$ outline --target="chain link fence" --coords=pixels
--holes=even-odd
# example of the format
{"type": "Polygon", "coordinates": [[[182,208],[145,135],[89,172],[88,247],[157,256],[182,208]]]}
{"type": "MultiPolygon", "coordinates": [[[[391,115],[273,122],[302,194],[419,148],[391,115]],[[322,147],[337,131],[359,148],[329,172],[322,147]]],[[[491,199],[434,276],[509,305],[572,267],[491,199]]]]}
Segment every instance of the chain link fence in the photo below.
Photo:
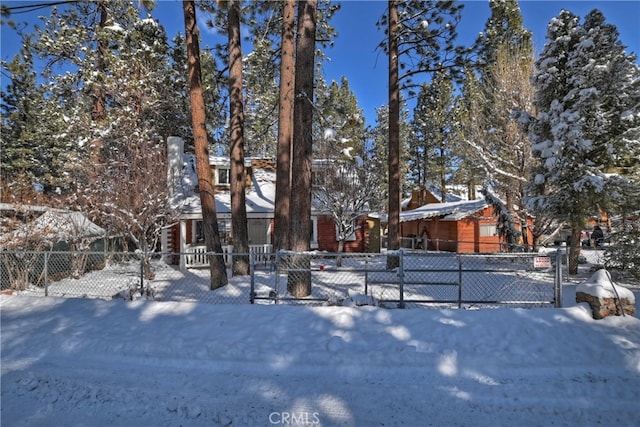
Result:
{"type": "MultiPolygon", "coordinates": [[[[200,302],[226,304],[256,303],[260,304],[371,305],[393,308],[426,306],[445,307],[498,306],[561,306],[561,263],[557,257],[528,253],[484,255],[471,255],[437,252],[399,250],[381,254],[307,252],[303,253],[281,252],[270,254],[250,255],[251,275],[233,277],[228,269],[228,284],[213,290],[208,267],[179,269],[179,258],[190,254],[166,254],[83,252],[0,252],[0,283],[2,290],[29,295],[110,299],[200,302]]],[[[225,254],[225,259],[232,262],[234,256],[246,256],[246,254],[225,254]]]]}
{"type": "Polygon", "coordinates": [[[438,306],[496,306],[500,305],[523,306],[561,306],[561,274],[562,264],[556,256],[544,256],[528,253],[484,255],[466,255],[451,253],[414,252],[401,250],[384,255],[374,254],[335,254],[311,252],[307,254],[302,269],[294,254],[284,252],[277,254],[275,287],[266,295],[258,294],[255,298],[291,303],[311,303],[326,302],[339,304],[378,305],[389,307],[438,306]],[[292,298],[290,283],[310,280],[309,296],[302,298],[292,298]],[[398,267],[389,270],[389,257],[397,258],[398,267]]]}

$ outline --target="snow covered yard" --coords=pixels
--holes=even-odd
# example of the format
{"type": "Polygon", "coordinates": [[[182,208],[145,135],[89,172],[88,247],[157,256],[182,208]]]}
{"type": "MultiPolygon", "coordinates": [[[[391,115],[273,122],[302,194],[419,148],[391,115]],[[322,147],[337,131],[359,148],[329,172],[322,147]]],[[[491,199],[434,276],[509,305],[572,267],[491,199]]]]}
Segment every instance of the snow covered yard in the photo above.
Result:
{"type": "Polygon", "coordinates": [[[203,303],[45,298],[22,295],[0,296],[2,360],[2,426],[90,425],[95,426],[256,426],[285,425],[360,426],[429,425],[469,426],[484,425],[571,426],[604,425],[631,426],[640,424],[640,319],[629,316],[592,320],[588,306],[571,304],[564,308],[453,310],[391,310],[374,307],[313,307],[282,305],[212,305],[203,303]]]}

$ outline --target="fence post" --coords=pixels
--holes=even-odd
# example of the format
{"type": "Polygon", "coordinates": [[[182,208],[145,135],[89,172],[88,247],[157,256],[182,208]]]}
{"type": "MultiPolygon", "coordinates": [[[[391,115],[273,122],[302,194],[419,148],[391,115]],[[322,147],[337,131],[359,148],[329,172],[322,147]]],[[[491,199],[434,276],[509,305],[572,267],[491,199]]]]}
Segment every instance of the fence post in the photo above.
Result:
{"type": "Polygon", "coordinates": [[[275,292],[274,299],[274,304],[278,304],[279,287],[280,275],[281,256],[282,250],[278,250],[276,253],[275,260],[275,277],[274,294],[275,292]]]}
{"type": "Polygon", "coordinates": [[[255,256],[254,251],[249,250],[250,266],[250,304],[254,304],[255,300],[255,256]]]}
{"type": "Polygon", "coordinates": [[[45,296],[48,296],[48,288],[49,284],[48,275],[48,270],[49,252],[45,252],[44,255],[44,284],[45,296]]]}
{"type": "Polygon", "coordinates": [[[555,269],[554,286],[554,290],[555,308],[562,308],[562,262],[563,254],[561,249],[556,250],[555,269]]]}
{"type": "Polygon", "coordinates": [[[146,255],[146,250],[142,252],[141,251],[142,257],[141,256],[140,271],[140,295],[143,296],[144,294],[144,267],[146,255]]]}
{"type": "Polygon", "coordinates": [[[404,297],[404,250],[400,247],[399,254],[399,269],[398,273],[399,279],[399,285],[400,297],[399,308],[405,308],[404,297]]]}
{"type": "Polygon", "coordinates": [[[462,257],[463,256],[459,255],[457,256],[458,260],[458,306],[459,310],[461,308],[462,296],[462,257]]]}
{"type": "Polygon", "coordinates": [[[367,295],[368,295],[368,264],[369,258],[368,255],[365,259],[365,276],[364,281],[365,279],[364,288],[364,294],[367,295]]]}

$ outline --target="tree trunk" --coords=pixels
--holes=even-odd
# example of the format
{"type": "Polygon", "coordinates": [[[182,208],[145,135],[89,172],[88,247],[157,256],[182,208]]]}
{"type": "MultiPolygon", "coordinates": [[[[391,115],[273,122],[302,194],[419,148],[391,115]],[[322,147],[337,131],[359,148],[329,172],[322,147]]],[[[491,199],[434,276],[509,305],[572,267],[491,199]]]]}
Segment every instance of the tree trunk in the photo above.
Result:
{"type": "MultiPolygon", "coordinates": [[[[95,83],[92,92],[93,103],[91,116],[93,121],[98,122],[102,121],[105,117],[106,113],[106,102],[104,89],[100,83],[95,83]]],[[[98,62],[96,68],[99,73],[106,73],[105,57],[106,57],[108,48],[106,40],[102,38],[98,40],[98,62]]],[[[98,1],[98,8],[100,16],[99,26],[100,30],[106,26],[108,18],[108,11],[106,6],[104,0],[98,1]]]]}
{"type": "Polygon", "coordinates": [[[338,243],[337,253],[338,253],[336,260],[336,266],[341,268],[342,264],[342,255],[340,255],[344,252],[345,240],[343,239],[339,240],[338,243]]]}
{"type": "Polygon", "coordinates": [[[285,0],[283,6],[283,24],[281,48],[279,115],[276,180],[275,209],[274,218],[274,247],[276,251],[290,248],[289,238],[288,240],[291,179],[291,148],[293,125],[295,66],[294,52],[295,0],[285,0]]]}
{"type": "MultiPolygon", "coordinates": [[[[388,199],[388,250],[398,250],[399,246],[400,182],[400,169],[399,165],[400,153],[400,97],[398,69],[398,42],[397,37],[398,15],[398,0],[389,0],[389,72],[389,130],[388,167],[389,192],[388,199]]],[[[399,266],[399,257],[387,257],[387,268],[391,269],[399,266]]]]}
{"type": "Polygon", "coordinates": [[[581,228],[572,227],[570,239],[570,243],[568,259],[568,274],[574,275],[578,274],[578,269],[579,259],[581,251],[580,238],[581,228]]]}
{"type": "Polygon", "coordinates": [[[183,10],[185,23],[188,64],[188,76],[195,148],[198,183],[203,219],[203,231],[207,252],[214,252],[218,255],[209,255],[209,262],[211,278],[210,285],[211,290],[225,286],[228,282],[218,228],[217,214],[215,205],[214,190],[209,162],[208,145],[205,125],[206,121],[204,101],[203,97],[199,48],[199,33],[196,20],[195,4],[193,0],[183,0],[183,10]]]}
{"type": "MultiPolygon", "coordinates": [[[[298,18],[298,29],[296,53],[294,114],[292,177],[291,196],[290,215],[290,223],[291,249],[296,252],[304,252],[310,249],[309,243],[312,232],[311,214],[312,174],[312,133],[313,117],[315,38],[316,28],[317,0],[307,0],[299,3],[298,18]]],[[[304,297],[311,294],[311,275],[308,256],[301,254],[296,254],[292,264],[296,271],[288,277],[288,292],[295,297],[304,297]]]]}
{"type": "Polygon", "coordinates": [[[244,144],[244,120],[242,86],[242,57],[240,27],[240,17],[239,2],[233,0],[228,6],[229,80],[230,104],[230,173],[231,195],[232,225],[233,253],[238,255],[232,255],[232,275],[248,275],[250,271],[249,264],[249,255],[245,187],[244,144]]]}

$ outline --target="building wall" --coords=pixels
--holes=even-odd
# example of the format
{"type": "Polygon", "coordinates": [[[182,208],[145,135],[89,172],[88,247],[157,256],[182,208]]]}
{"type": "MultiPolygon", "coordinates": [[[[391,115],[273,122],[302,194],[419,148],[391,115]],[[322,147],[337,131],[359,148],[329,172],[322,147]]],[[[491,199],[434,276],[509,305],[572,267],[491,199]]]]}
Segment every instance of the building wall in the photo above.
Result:
{"type": "Polygon", "coordinates": [[[449,251],[463,253],[472,253],[476,252],[485,253],[498,252],[500,248],[500,240],[498,236],[480,236],[480,224],[496,225],[496,219],[490,206],[473,215],[456,221],[443,220],[438,217],[405,222],[401,224],[401,236],[406,237],[416,237],[428,239],[428,250],[449,251]]]}
{"type": "MultiPolygon", "coordinates": [[[[318,250],[321,250],[331,252],[336,252],[338,249],[338,243],[336,239],[336,228],[332,216],[318,216],[318,235],[317,239],[318,243],[318,250]]],[[[346,241],[344,247],[344,252],[364,252],[368,249],[366,243],[368,240],[369,228],[365,218],[358,219],[358,226],[356,232],[356,240],[352,241],[346,241]]]]}

